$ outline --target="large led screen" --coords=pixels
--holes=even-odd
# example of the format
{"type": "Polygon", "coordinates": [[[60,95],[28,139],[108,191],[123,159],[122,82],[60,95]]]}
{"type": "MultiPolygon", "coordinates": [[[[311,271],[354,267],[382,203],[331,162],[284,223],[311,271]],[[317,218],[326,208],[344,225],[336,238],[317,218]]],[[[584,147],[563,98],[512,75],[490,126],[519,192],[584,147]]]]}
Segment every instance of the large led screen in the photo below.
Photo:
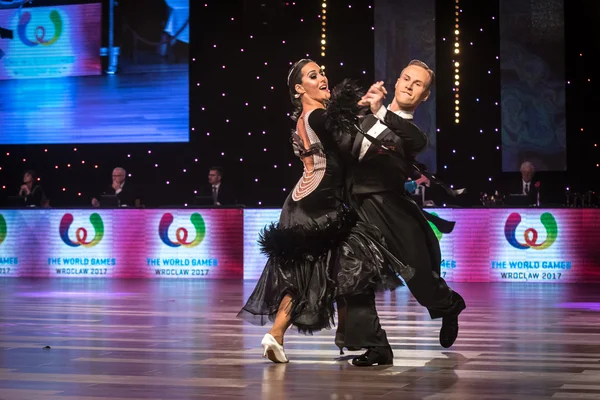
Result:
{"type": "Polygon", "coordinates": [[[135,278],[243,279],[243,211],[239,209],[216,210],[212,209],[108,210],[102,209],[50,210],[0,210],[0,276],[64,277],[109,278],[114,277],[135,278]]]}
{"type": "MultiPolygon", "coordinates": [[[[33,6],[0,9],[0,27],[4,33],[0,43],[0,145],[53,144],[189,142],[189,88],[187,51],[189,16],[189,2],[168,0],[160,7],[146,12],[168,12],[167,26],[153,24],[150,31],[159,37],[163,36],[171,45],[161,58],[156,51],[140,45],[123,54],[123,47],[132,42],[138,33],[131,29],[123,29],[115,46],[113,62],[109,61],[107,44],[102,42],[103,36],[107,38],[106,10],[100,2],[51,6],[33,6]],[[182,51],[186,55],[174,61],[168,58],[168,51],[182,51]],[[110,70],[109,65],[117,66],[116,71],[110,70]]],[[[145,13],[137,13],[126,18],[143,18],[145,13]]]]}
{"type": "MultiPolygon", "coordinates": [[[[596,210],[568,209],[540,209],[536,208],[518,209],[452,209],[443,208],[427,210],[443,219],[457,222],[452,233],[444,234],[431,225],[439,241],[443,258],[441,268],[442,277],[451,282],[549,282],[553,283],[600,282],[600,265],[598,261],[600,254],[600,212],[596,210]]],[[[279,210],[246,210],[244,218],[246,229],[244,236],[244,279],[258,279],[267,260],[258,247],[257,240],[260,229],[279,218],[279,210]]]]}

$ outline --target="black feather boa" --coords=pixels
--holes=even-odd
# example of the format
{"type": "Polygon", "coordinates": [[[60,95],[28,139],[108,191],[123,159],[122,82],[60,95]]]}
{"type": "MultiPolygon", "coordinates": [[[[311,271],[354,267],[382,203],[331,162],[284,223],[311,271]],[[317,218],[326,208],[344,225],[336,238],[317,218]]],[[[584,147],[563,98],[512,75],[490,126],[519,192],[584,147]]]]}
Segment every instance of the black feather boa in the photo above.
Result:
{"type": "Polygon", "coordinates": [[[261,231],[258,242],[262,253],[271,258],[279,261],[282,266],[295,262],[303,260],[311,262],[321,257],[326,256],[329,250],[345,239],[352,228],[356,225],[358,218],[355,211],[342,205],[335,213],[326,215],[318,221],[311,225],[300,224],[283,228],[278,222],[270,225],[261,231]]]}
{"type": "Polygon", "coordinates": [[[331,93],[331,97],[327,105],[325,113],[326,118],[325,127],[327,131],[334,133],[333,135],[350,134],[353,138],[358,130],[359,122],[358,116],[362,108],[358,104],[365,92],[353,81],[347,78],[334,87],[331,93]]]}

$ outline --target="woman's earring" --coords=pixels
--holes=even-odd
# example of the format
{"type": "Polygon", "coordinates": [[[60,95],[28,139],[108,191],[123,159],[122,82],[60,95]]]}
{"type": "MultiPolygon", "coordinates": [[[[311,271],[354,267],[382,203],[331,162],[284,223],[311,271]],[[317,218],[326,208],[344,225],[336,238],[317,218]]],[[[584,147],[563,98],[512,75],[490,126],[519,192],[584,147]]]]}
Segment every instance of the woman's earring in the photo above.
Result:
{"type": "Polygon", "coordinates": [[[298,94],[297,92],[294,96],[295,98],[299,98],[300,96],[299,92],[298,94]]]}

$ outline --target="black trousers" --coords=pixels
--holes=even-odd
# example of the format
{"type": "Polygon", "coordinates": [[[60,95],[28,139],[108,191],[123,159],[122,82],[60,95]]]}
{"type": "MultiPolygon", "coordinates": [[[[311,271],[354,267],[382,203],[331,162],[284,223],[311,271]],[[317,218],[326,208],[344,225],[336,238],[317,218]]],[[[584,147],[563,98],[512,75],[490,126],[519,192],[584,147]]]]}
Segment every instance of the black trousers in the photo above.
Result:
{"type": "Polygon", "coordinates": [[[347,311],[345,333],[345,345],[348,347],[359,347],[364,348],[384,346],[389,346],[389,344],[385,330],[381,327],[376,309],[374,292],[343,297],[347,307],[347,311]]]}
{"type": "MultiPolygon", "coordinates": [[[[427,308],[432,319],[457,316],[466,308],[465,300],[456,292],[452,290],[441,276],[441,253],[438,240],[419,206],[401,192],[384,192],[380,193],[357,196],[354,206],[362,220],[375,225],[381,230],[389,250],[403,263],[412,267],[413,273],[406,281],[407,286],[417,301],[423,306],[427,308]]],[[[372,293],[348,298],[347,320],[346,341],[348,346],[367,347],[388,345],[387,337],[380,325],[375,306],[375,294],[372,293]]]]}
{"type": "Polygon", "coordinates": [[[355,206],[362,220],[375,225],[381,230],[389,250],[402,262],[412,267],[414,275],[405,281],[407,286],[418,302],[427,309],[433,319],[458,315],[466,306],[463,298],[456,292],[452,290],[441,276],[441,252],[438,240],[419,206],[402,192],[391,191],[365,195],[357,197],[355,206]]]}

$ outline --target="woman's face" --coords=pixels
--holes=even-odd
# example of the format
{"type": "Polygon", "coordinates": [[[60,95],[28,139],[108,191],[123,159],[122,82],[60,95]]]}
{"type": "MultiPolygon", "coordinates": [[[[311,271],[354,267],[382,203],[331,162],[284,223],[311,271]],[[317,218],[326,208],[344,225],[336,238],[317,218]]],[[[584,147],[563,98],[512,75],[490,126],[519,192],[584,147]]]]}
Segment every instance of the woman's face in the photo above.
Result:
{"type": "Polygon", "coordinates": [[[315,62],[310,62],[303,67],[301,73],[302,74],[301,83],[295,86],[296,92],[302,95],[301,97],[307,97],[318,102],[323,103],[330,98],[330,93],[328,85],[328,81],[320,67],[315,62]]]}
{"type": "Polygon", "coordinates": [[[33,180],[33,178],[31,174],[27,173],[25,173],[23,179],[24,183],[31,183],[33,180]]]}

